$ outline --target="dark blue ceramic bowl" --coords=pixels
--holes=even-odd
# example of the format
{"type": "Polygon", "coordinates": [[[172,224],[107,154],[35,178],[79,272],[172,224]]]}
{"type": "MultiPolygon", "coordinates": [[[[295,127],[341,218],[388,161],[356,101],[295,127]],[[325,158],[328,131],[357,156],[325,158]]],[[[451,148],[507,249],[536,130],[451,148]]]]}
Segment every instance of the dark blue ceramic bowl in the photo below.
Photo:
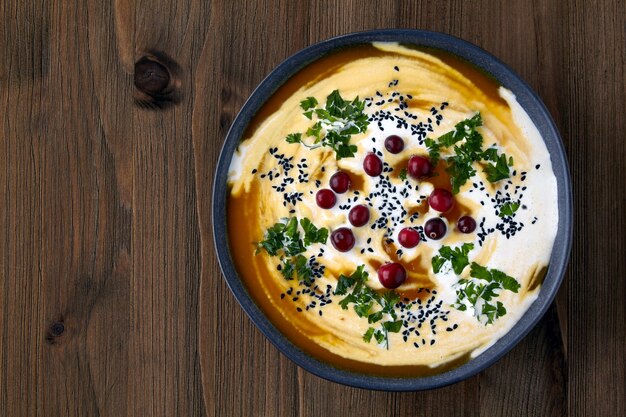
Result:
{"type": "Polygon", "coordinates": [[[345,35],[330,39],[311,46],[293,55],[283,62],[263,80],[244,105],[230,128],[220,156],[215,177],[213,195],[213,231],[216,249],[220,265],[228,285],[245,312],[266,337],[281,351],[297,364],[313,374],[332,381],[352,386],[370,389],[392,391],[410,391],[430,389],[447,385],[463,380],[483,370],[494,363],[515,346],[537,323],[545,313],[556,294],[567,266],[571,246],[573,209],[572,204],[571,181],[565,151],[555,124],[542,101],[522,79],[498,59],[475,45],[446,34],[416,30],[376,30],[345,35]],[[383,41],[440,49],[461,57],[490,74],[502,85],[513,92],[521,106],[525,109],[539,130],[549,150],[558,187],[559,225],[549,268],[538,298],[510,331],[485,352],[462,366],[435,376],[408,378],[397,378],[366,375],[342,370],[309,356],[292,343],[270,322],[251,298],[236,270],[230,253],[227,229],[227,173],[232,156],[252,118],[270,96],[288,79],[310,63],[339,48],[374,42],[383,41]]]}

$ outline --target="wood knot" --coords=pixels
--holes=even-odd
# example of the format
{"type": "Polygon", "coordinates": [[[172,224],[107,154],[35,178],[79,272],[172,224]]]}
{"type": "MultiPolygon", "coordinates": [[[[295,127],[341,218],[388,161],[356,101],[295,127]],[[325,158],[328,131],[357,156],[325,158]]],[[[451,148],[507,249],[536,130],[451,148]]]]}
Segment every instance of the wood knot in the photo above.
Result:
{"type": "Polygon", "coordinates": [[[173,60],[163,53],[155,52],[150,52],[141,57],[135,64],[134,73],[134,84],[136,88],[135,103],[142,107],[152,109],[162,109],[170,105],[180,103],[180,68],[173,60]]]}
{"type": "Polygon", "coordinates": [[[54,321],[48,328],[46,339],[50,344],[55,344],[57,338],[59,338],[65,331],[65,326],[63,322],[61,321],[54,321]]]}
{"type": "Polygon", "coordinates": [[[61,322],[54,322],[50,327],[50,334],[53,336],[57,337],[61,335],[65,330],[65,325],[61,322]]]}
{"type": "Polygon", "coordinates": [[[170,74],[166,67],[156,61],[143,57],[135,65],[134,83],[137,88],[146,94],[153,95],[163,94],[170,81],[170,74]]]}

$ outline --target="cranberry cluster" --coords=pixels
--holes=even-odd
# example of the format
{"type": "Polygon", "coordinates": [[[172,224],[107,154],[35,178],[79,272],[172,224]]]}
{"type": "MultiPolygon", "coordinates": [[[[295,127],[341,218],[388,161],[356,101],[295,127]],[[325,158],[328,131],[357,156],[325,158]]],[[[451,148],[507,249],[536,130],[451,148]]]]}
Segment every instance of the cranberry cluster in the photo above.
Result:
{"type": "MultiPolygon", "coordinates": [[[[350,176],[342,171],[337,171],[330,179],[329,183],[330,189],[320,189],[316,195],[316,204],[323,209],[329,209],[335,206],[337,200],[335,195],[344,193],[350,188],[351,182],[350,176]]],[[[378,270],[378,279],[385,288],[396,288],[404,282],[407,276],[405,268],[398,262],[383,264],[378,270]]],[[[433,172],[433,167],[429,159],[423,156],[415,155],[409,159],[406,169],[408,173],[412,178],[420,180],[431,176],[433,172]]],[[[441,213],[445,213],[451,210],[454,205],[454,199],[452,193],[446,189],[435,188],[428,197],[428,203],[431,208],[441,213]]],[[[330,240],[335,249],[341,252],[348,252],[355,246],[355,238],[351,229],[347,227],[341,227],[331,233],[330,240]]],[[[444,237],[447,231],[446,224],[441,218],[437,217],[428,220],[424,225],[424,232],[427,237],[434,240],[438,240],[444,237]]],[[[355,227],[365,226],[370,220],[369,208],[364,205],[355,205],[350,211],[348,217],[350,224],[355,227]]],[[[383,162],[379,156],[374,153],[368,153],[365,157],[363,163],[364,172],[371,177],[376,177],[383,172],[383,162]]],[[[405,248],[414,248],[420,243],[420,235],[417,230],[411,227],[405,227],[399,232],[398,239],[399,244],[405,248]]],[[[385,138],[384,144],[387,151],[393,154],[399,154],[404,148],[404,140],[395,134],[385,138]]],[[[471,216],[463,216],[458,220],[457,227],[461,233],[472,233],[476,227],[476,222],[471,216]]]]}

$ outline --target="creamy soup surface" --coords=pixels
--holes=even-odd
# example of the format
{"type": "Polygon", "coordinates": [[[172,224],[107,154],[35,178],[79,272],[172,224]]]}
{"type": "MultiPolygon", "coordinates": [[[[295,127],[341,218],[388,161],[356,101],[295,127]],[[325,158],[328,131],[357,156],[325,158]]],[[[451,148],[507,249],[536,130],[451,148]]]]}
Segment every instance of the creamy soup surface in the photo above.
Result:
{"type": "Polygon", "coordinates": [[[273,323],[295,344],[313,356],[340,368],[380,375],[430,375],[455,367],[480,354],[511,329],[537,297],[548,264],[557,230],[557,187],[549,153],[535,125],[510,91],[461,60],[438,51],[413,49],[393,43],[379,43],[342,50],[313,63],[288,81],[256,115],[231,161],[229,175],[228,227],[231,250],[238,270],[251,295],[273,323]]]}

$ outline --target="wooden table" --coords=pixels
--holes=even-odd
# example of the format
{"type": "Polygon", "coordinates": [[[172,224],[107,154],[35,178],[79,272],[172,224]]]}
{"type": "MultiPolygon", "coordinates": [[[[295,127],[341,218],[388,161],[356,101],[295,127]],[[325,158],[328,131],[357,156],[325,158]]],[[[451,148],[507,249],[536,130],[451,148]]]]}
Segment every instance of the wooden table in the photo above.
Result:
{"type": "Polygon", "coordinates": [[[138,0],[6,1],[0,3],[0,342],[0,416],[8,416],[388,416],[623,416],[626,412],[626,314],[625,163],[626,157],[625,24],[626,9],[623,0],[585,1],[540,0],[528,1],[268,1],[138,0]],[[296,367],[263,338],[243,313],[223,281],[214,253],[210,213],[213,170],[227,129],[246,98],[267,73],[289,55],[310,44],[340,33],[386,27],[434,29],[462,37],[497,55],[525,78],[544,100],[560,128],[569,156],[575,192],[576,223],[571,264],[557,300],[535,330],[499,363],[467,381],[435,391],[418,393],[384,393],[348,388],[319,379],[296,367]],[[146,55],[161,62],[173,72],[169,81],[160,77],[162,66],[138,66],[137,77],[143,93],[134,86],[135,63],[146,55]]]}

